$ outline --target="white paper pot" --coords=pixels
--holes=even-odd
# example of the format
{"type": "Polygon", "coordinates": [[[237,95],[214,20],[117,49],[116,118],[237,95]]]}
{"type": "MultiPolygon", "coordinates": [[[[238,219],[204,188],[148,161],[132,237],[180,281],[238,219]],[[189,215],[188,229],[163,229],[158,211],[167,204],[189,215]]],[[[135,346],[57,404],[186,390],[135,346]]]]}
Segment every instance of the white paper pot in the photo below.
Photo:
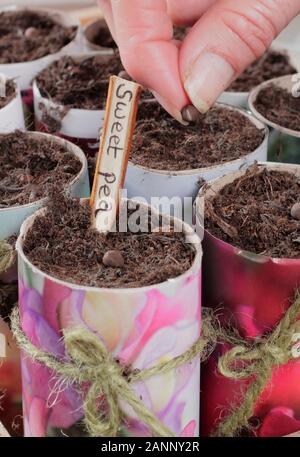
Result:
{"type": "MultiPolygon", "coordinates": [[[[71,194],[72,195],[78,197],[89,197],[89,183],[87,169],[87,162],[85,157],[80,148],[65,140],[41,133],[30,132],[27,134],[35,139],[40,140],[48,139],[52,144],[55,143],[59,144],[78,157],[82,164],[82,168],[80,172],[67,187],[71,194]]],[[[45,205],[46,197],[35,202],[24,205],[8,207],[9,208],[0,208],[0,239],[5,239],[14,234],[18,234],[21,225],[26,218],[40,208],[45,205]]]]}
{"type": "MultiPolygon", "coordinates": [[[[249,92],[240,92],[226,91],[219,97],[218,102],[223,103],[242,108],[249,109],[248,100],[249,96],[249,92]]],[[[290,60],[291,65],[295,67],[297,71],[300,71],[300,57],[299,53],[294,52],[283,47],[277,46],[272,48],[273,51],[284,52],[286,53],[290,60]]]]}
{"type": "MultiPolygon", "coordinates": [[[[168,197],[168,200],[178,196],[182,202],[185,197],[195,198],[199,190],[199,181],[209,181],[245,167],[251,164],[255,161],[265,161],[267,158],[268,130],[262,123],[252,116],[244,111],[230,106],[225,106],[231,110],[236,110],[251,121],[256,127],[264,132],[264,139],[258,148],[253,152],[238,159],[224,163],[198,169],[178,171],[159,170],[147,168],[130,162],[128,167],[125,184],[129,198],[141,197],[151,203],[151,198],[156,197],[168,197]]],[[[156,205],[152,200],[152,205],[156,205]]],[[[191,217],[189,213],[186,217],[191,217]]]]}
{"type": "Polygon", "coordinates": [[[274,84],[279,87],[286,89],[291,92],[295,84],[294,78],[298,78],[300,82],[300,73],[298,74],[285,76],[268,81],[258,86],[251,91],[249,97],[249,106],[251,111],[256,118],[270,127],[271,131],[269,142],[269,160],[277,161],[279,158],[280,162],[293,163],[300,163],[300,131],[295,131],[277,124],[269,120],[258,111],[255,106],[255,102],[261,90],[269,86],[274,84]],[[280,152],[280,156],[278,156],[278,152],[280,152]]]}
{"type": "Polygon", "coordinates": [[[30,89],[32,81],[35,75],[57,58],[62,55],[75,53],[80,51],[81,47],[81,40],[80,36],[81,34],[79,21],[75,19],[69,14],[68,15],[57,11],[41,8],[27,8],[16,6],[8,6],[6,7],[0,8],[0,12],[9,11],[21,11],[26,10],[49,14],[57,22],[67,27],[72,26],[78,26],[78,31],[74,40],[60,50],[58,53],[52,54],[30,62],[24,62],[5,64],[0,64],[0,72],[6,74],[9,78],[17,80],[22,92],[30,89]]]}
{"type": "Polygon", "coordinates": [[[84,50],[89,51],[101,51],[106,54],[113,54],[114,52],[114,48],[108,48],[103,46],[99,46],[95,44],[92,42],[93,38],[97,33],[100,27],[107,27],[106,21],[104,19],[100,19],[96,21],[89,24],[84,28],[83,33],[83,42],[84,50]]]}
{"type": "Polygon", "coordinates": [[[0,110],[0,134],[9,133],[17,129],[21,130],[25,130],[25,124],[23,108],[21,96],[19,88],[16,82],[15,84],[16,94],[14,98],[5,106],[0,110]]]}
{"type": "MultiPolygon", "coordinates": [[[[55,111],[61,112],[63,110],[63,106],[53,102],[41,96],[40,91],[35,80],[33,86],[34,106],[36,126],[36,131],[49,132],[47,125],[43,122],[42,117],[43,112],[41,108],[41,105],[45,106],[50,115],[61,122],[61,126],[58,132],[55,132],[55,135],[61,136],[70,141],[80,146],[87,155],[94,156],[97,154],[99,147],[99,142],[104,120],[105,110],[70,109],[65,116],[61,119],[55,113],[55,111]]],[[[83,54],[71,58],[79,62],[100,54],[93,52],[95,53],[83,54]]]]}

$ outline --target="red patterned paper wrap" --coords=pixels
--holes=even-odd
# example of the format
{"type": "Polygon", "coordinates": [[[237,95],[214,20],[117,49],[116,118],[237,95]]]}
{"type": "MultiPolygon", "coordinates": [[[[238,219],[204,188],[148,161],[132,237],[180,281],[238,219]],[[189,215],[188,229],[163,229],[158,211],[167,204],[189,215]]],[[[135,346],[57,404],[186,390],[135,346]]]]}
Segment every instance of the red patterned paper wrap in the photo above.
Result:
{"type": "MultiPolygon", "coordinates": [[[[243,251],[215,238],[206,231],[204,240],[203,291],[203,306],[218,308],[222,324],[232,322],[245,340],[261,336],[273,329],[283,317],[285,312],[292,303],[297,289],[300,285],[300,259],[273,259],[243,251]]],[[[253,415],[258,427],[250,433],[260,437],[283,436],[300,430],[300,359],[296,359],[274,370],[272,378],[257,402],[253,415]]],[[[202,436],[208,436],[212,434],[221,419],[225,417],[233,408],[241,403],[245,390],[252,379],[238,381],[226,378],[218,373],[217,364],[219,357],[229,349],[229,345],[219,345],[214,353],[202,369],[201,408],[201,417],[202,436]]],[[[300,167],[293,167],[300,176],[300,167]]],[[[292,167],[287,165],[277,167],[292,167]]]]}

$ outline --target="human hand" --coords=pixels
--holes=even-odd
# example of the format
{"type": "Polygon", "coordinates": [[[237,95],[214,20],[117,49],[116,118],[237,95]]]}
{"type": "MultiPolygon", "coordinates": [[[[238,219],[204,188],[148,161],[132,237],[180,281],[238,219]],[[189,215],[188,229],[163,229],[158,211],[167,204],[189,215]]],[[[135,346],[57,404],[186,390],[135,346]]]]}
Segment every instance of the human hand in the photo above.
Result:
{"type": "Polygon", "coordinates": [[[300,0],[126,0],[99,0],[113,36],[119,47],[123,65],[132,78],[151,89],[158,100],[170,114],[182,122],[181,110],[192,102],[203,114],[211,107],[221,94],[249,65],[263,54],[274,39],[300,10],[300,0]],[[180,25],[193,25],[183,43],[173,40],[173,23],[180,25]]]}

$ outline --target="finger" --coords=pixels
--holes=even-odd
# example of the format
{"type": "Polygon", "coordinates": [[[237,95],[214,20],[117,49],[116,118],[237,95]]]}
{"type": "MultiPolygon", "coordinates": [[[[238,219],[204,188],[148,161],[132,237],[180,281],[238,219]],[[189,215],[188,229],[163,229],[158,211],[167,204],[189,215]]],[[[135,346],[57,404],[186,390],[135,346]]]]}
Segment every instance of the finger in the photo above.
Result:
{"type": "Polygon", "coordinates": [[[116,38],[115,28],[112,10],[111,1],[112,0],[98,0],[98,3],[103,13],[106,22],[109,28],[115,42],[117,43],[116,38]]]}
{"type": "Polygon", "coordinates": [[[173,31],[173,24],[167,13],[167,6],[165,0],[129,0],[114,0],[112,4],[117,39],[123,64],[129,74],[134,79],[158,94],[164,101],[165,108],[177,119],[182,122],[181,109],[189,102],[182,84],[179,71],[179,47],[172,41],[173,31]]]}
{"type": "Polygon", "coordinates": [[[167,0],[168,15],[172,18],[173,23],[177,25],[193,25],[201,17],[203,13],[207,11],[217,0],[167,0]]]}
{"type": "Polygon", "coordinates": [[[245,0],[237,2],[236,0],[219,0],[198,22],[189,33],[180,50],[180,69],[185,88],[194,105],[202,112],[206,112],[236,77],[256,59],[262,55],[276,36],[300,10],[300,0],[288,0],[284,2],[280,0],[245,0]]]}

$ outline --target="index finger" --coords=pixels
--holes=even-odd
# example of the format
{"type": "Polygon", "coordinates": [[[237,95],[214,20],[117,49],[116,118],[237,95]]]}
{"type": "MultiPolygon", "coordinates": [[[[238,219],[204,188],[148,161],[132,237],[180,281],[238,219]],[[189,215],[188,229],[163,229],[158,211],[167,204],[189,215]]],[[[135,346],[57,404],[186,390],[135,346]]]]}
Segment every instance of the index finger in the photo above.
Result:
{"type": "Polygon", "coordinates": [[[159,94],[160,99],[166,100],[165,107],[173,116],[182,121],[181,111],[189,102],[182,83],[179,70],[179,48],[172,42],[173,34],[173,25],[167,11],[167,5],[165,0],[130,0],[130,2],[122,0],[112,0],[112,8],[116,34],[124,67],[132,77],[145,86],[159,94]]]}

